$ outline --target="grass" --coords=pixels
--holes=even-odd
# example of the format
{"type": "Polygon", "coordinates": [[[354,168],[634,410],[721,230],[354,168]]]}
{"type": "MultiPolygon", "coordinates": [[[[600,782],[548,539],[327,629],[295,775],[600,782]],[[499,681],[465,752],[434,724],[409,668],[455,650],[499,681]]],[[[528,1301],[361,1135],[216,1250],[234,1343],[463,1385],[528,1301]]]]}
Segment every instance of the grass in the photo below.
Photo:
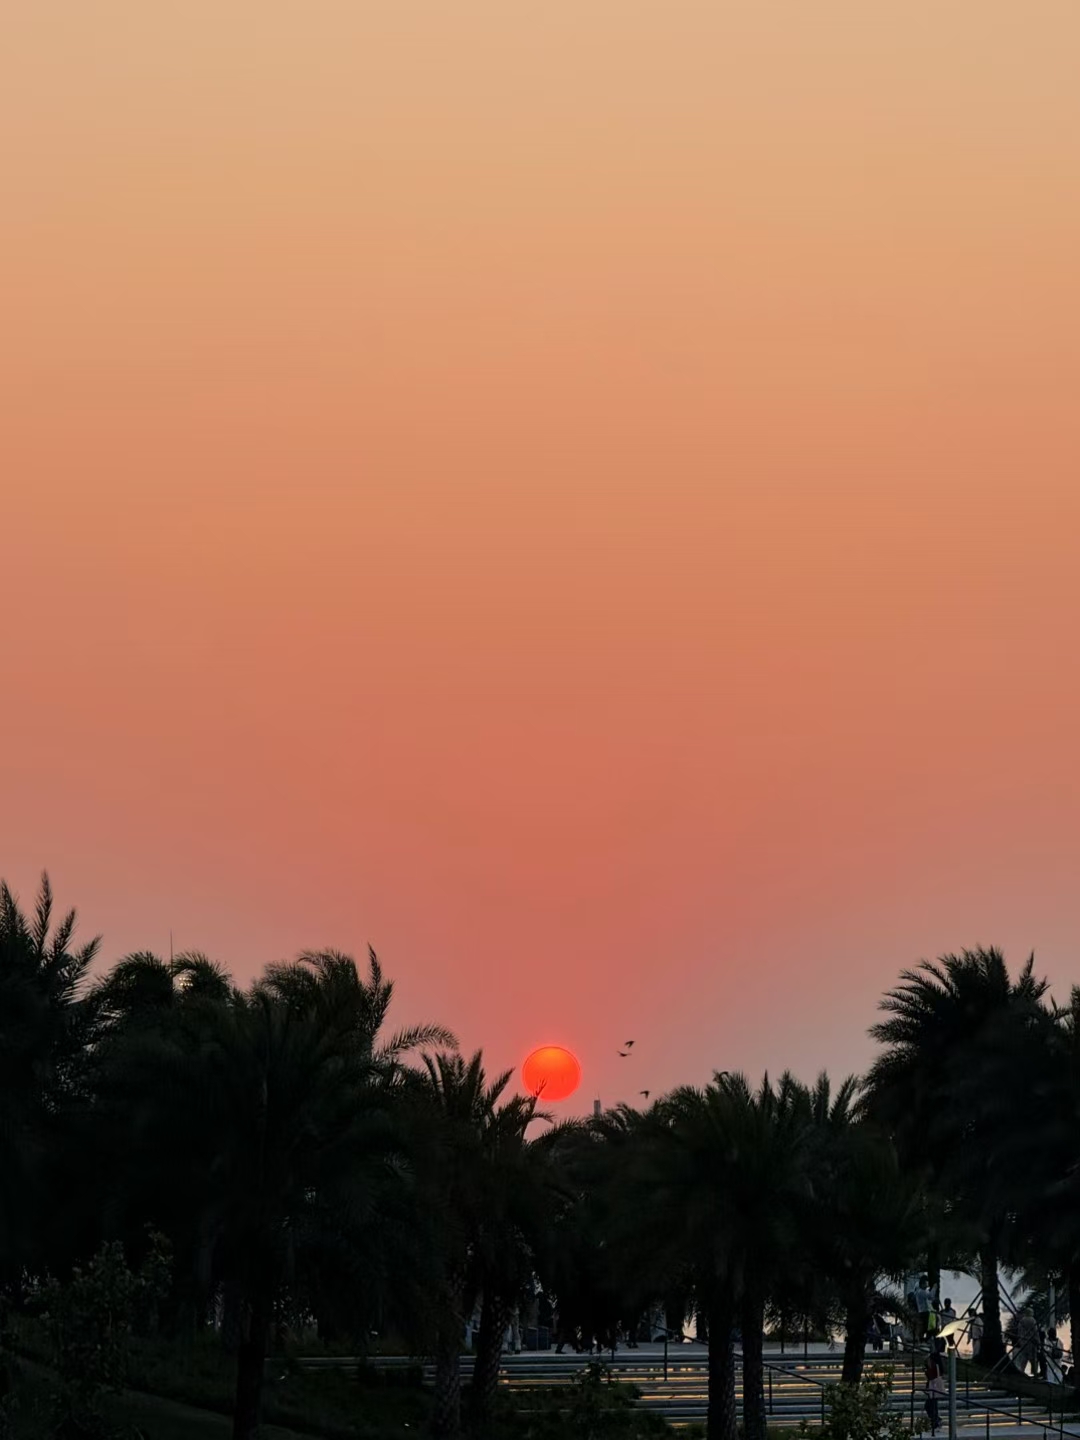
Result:
{"type": "MultiPolygon", "coordinates": [[[[215,1336],[206,1335],[187,1345],[157,1340],[133,1342],[128,1378],[129,1390],[103,1399],[102,1412],[112,1425],[141,1430],[151,1440],[230,1436],[236,1363],[223,1353],[215,1336]]],[[[415,1385],[364,1382],[358,1370],[302,1370],[283,1362],[268,1370],[263,1401],[264,1432],[268,1440],[388,1440],[425,1431],[430,1410],[430,1396],[415,1385]]],[[[18,1411],[13,1440],[39,1440],[48,1433],[56,1381],[39,1333],[20,1325],[18,1411]]]]}
{"type": "MultiPolygon", "coordinates": [[[[420,1384],[420,1370],[383,1372],[372,1366],[351,1366],[345,1369],[304,1369],[291,1358],[269,1364],[263,1396],[263,1436],[268,1440],[409,1440],[428,1431],[432,1398],[420,1384]]],[[[126,1391],[103,1398],[100,1408],[107,1423],[126,1438],[141,1435],[152,1440],[229,1440],[235,1383],[235,1360],[223,1352],[217,1336],[207,1332],[186,1343],[161,1339],[136,1339],[131,1342],[126,1391]]],[[[639,1438],[667,1432],[661,1417],[629,1406],[630,1386],[604,1384],[595,1395],[579,1393],[580,1386],[563,1386],[547,1394],[542,1387],[520,1395],[500,1394],[498,1434],[505,1440],[544,1440],[592,1431],[592,1409],[601,1408],[604,1434],[639,1438]]],[[[53,1395],[57,1387],[46,1336],[38,1322],[19,1319],[20,1416],[12,1440],[41,1440],[49,1434],[53,1395]]]]}
{"type": "MultiPolygon", "coordinates": [[[[284,1362],[269,1369],[263,1394],[263,1413],[266,1423],[331,1440],[378,1440],[415,1433],[425,1428],[430,1410],[429,1395],[415,1387],[363,1384],[356,1370],[304,1370],[284,1362]]],[[[139,1390],[225,1415],[231,1413],[235,1380],[234,1364],[212,1336],[185,1347],[145,1341],[134,1347],[130,1381],[139,1390]]]]}
{"type": "MultiPolygon", "coordinates": [[[[116,1426],[136,1427],[145,1434],[148,1440],[211,1440],[228,1440],[232,1432],[232,1421],[228,1416],[160,1397],[136,1392],[127,1392],[119,1396],[110,1397],[101,1409],[108,1422],[116,1426]]],[[[268,1423],[262,1427],[262,1440],[311,1440],[313,1432],[290,1429],[268,1423]]]]}
{"type": "MultiPolygon", "coordinates": [[[[148,1440],[229,1440],[233,1424],[228,1416],[161,1397],[131,1391],[103,1398],[100,1413],[107,1424],[123,1434],[140,1434],[148,1440]]],[[[24,1361],[18,1395],[18,1404],[12,1416],[12,1440],[40,1440],[50,1432],[53,1410],[54,1377],[42,1367],[24,1361]]],[[[313,1432],[270,1425],[263,1426],[263,1440],[313,1440],[313,1432]]]]}

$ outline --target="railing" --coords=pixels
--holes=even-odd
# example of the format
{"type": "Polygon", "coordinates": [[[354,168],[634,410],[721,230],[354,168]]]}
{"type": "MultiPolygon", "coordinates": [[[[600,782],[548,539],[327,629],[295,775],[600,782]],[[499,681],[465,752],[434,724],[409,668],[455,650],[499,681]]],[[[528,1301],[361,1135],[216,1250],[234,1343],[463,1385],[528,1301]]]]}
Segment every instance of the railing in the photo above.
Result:
{"type": "MultiPolygon", "coordinates": [[[[1047,1382],[1046,1419],[1037,1414],[1044,1408],[1033,1396],[1028,1396],[1029,1406],[1034,1406],[1037,1415],[1024,1416],[1024,1395],[1022,1390],[1017,1391],[1017,1409],[1007,1409],[971,1395],[971,1371],[965,1369],[963,1397],[956,1388],[955,1400],[968,1414],[985,1415],[986,1440],[990,1440],[991,1416],[998,1416],[1015,1424],[1040,1429],[1048,1437],[1056,1431],[1060,1438],[1065,1432],[1065,1403],[1059,1404],[1056,1428],[1054,1424],[1053,1387],[1047,1382]]],[[[825,1423],[827,1407],[826,1392],[835,1381],[822,1380],[806,1372],[809,1367],[807,1362],[787,1362],[763,1361],[767,1377],[767,1406],[769,1415],[774,1413],[773,1374],[791,1376],[798,1372],[801,1381],[818,1387],[820,1395],[821,1421],[825,1423]]],[[[912,1430],[915,1424],[915,1403],[917,1386],[916,1365],[920,1351],[913,1347],[911,1354],[910,1414],[912,1430]]],[[[814,1364],[818,1370],[838,1368],[844,1363],[839,1357],[821,1357],[814,1364]]],[[[983,1384],[990,1385],[996,1370],[992,1370],[980,1379],[983,1384]]],[[[897,1369],[886,1362],[875,1362],[870,1368],[897,1369]]]]}
{"type": "MultiPolygon", "coordinates": [[[[780,1364],[770,1361],[764,1361],[763,1365],[768,1379],[767,1407],[770,1415],[774,1414],[773,1374],[778,1373],[788,1376],[794,1376],[800,1368],[806,1369],[807,1361],[799,1361],[780,1364]]],[[[823,1427],[826,1420],[826,1392],[830,1382],[822,1381],[809,1374],[801,1374],[798,1379],[819,1387],[820,1397],[821,1423],[823,1427]]],[[[738,1358],[742,1360],[742,1354],[737,1352],[738,1358]]]]}
{"type": "MultiPolygon", "coordinates": [[[[1067,1423],[1064,1396],[1056,1406],[1054,1390],[1048,1386],[1046,1396],[1018,1393],[1014,1404],[1000,1393],[1001,1374],[992,1370],[979,1375],[967,1367],[957,1380],[955,1395],[957,1409],[965,1415],[964,1435],[979,1434],[978,1420],[983,1420],[986,1440],[994,1440],[995,1422],[1006,1421],[1028,1433],[1042,1429],[1046,1440],[1080,1439],[1080,1427],[1067,1423]]],[[[768,1414],[794,1423],[800,1418],[827,1420],[828,1390],[839,1380],[844,1358],[839,1354],[763,1356],[764,1399],[768,1414]]],[[[677,1343],[668,1354],[660,1349],[620,1350],[612,1365],[615,1372],[629,1373],[650,1388],[662,1382],[665,1391],[646,1404],[678,1406],[687,1389],[694,1393],[681,1403],[698,1404],[695,1376],[704,1377],[708,1360],[699,1347],[688,1353],[677,1343]]],[[[891,1404],[903,1414],[908,1408],[913,1429],[922,1407],[920,1361],[928,1351],[919,1348],[896,1355],[867,1355],[862,1372],[868,1377],[892,1370],[899,1382],[891,1404]]],[[[573,1354],[563,1356],[522,1354],[505,1357],[503,1377],[513,1385],[566,1384],[576,1370],[588,1363],[589,1356],[573,1354]]],[[[387,1369],[415,1362],[404,1357],[370,1357],[370,1363],[387,1369]]],[[[300,1363],[314,1366],[350,1364],[348,1360],[314,1357],[300,1363]]],[[[472,1356],[462,1356],[462,1369],[467,1374],[471,1366],[472,1356]]],[[[733,1355],[741,1371],[744,1357],[740,1346],[733,1355]]],[[[943,1413],[949,1397],[941,1396],[943,1413]]]]}

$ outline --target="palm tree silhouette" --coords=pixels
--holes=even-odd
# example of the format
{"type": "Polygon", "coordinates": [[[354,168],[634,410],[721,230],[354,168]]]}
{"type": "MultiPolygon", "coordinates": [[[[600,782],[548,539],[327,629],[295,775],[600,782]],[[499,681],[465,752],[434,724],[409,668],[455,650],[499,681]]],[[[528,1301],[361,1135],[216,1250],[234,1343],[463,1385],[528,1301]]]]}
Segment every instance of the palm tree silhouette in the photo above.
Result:
{"type": "MultiPolygon", "coordinates": [[[[1022,1177],[1005,1161],[1003,1139],[1011,1130],[1024,1127],[1028,1101],[1014,1081],[1041,1030],[1046,982],[1035,976],[1032,956],[1013,981],[999,949],[979,949],[947,955],[902,973],[901,982],[880,1001],[888,1017],[872,1027],[870,1034],[887,1048],[874,1061],[867,1078],[865,1112],[892,1133],[907,1169],[931,1169],[939,1210],[961,1218],[963,1231],[978,1251],[983,1294],[982,1359],[992,1365],[1004,1356],[998,1277],[999,1262],[1022,1177]]],[[[932,1271],[940,1267],[940,1246],[931,1245],[932,1271]]],[[[939,1223],[939,1235],[950,1236],[939,1223]]]]}
{"type": "Polygon", "coordinates": [[[49,1184],[45,1168],[67,1105],[85,1086],[86,1050],[91,1034],[91,1016],[87,1003],[89,970],[100,945],[99,937],[75,947],[76,912],[72,909],[53,926],[54,901],[48,875],[43,873],[33,913],[26,915],[6,882],[0,882],[0,1296],[10,1286],[18,1290],[27,1266],[40,1261],[54,1211],[55,1188],[49,1184]]]}

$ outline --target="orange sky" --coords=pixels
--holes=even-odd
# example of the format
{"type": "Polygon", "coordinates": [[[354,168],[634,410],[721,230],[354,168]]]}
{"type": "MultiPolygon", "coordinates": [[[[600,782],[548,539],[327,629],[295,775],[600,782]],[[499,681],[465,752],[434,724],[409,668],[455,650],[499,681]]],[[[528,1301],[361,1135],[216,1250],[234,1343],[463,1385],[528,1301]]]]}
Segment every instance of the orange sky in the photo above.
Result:
{"type": "Polygon", "coordinates": [[[1077,621],[1080,617],[1080,7],[1072,0],[945,0],[939,4],[466,0],[192,0],[181,6],[17,0],[0,14],[2,614],[0,870],[28,896],[42,865],[114,956],[136,947],[204,947],[243,976],[302,946],[376,947],[400,986],[399,1019],[438,1018],[503,1066],[546,1039],[570,1044],[585,1063],[584,1096],[614,1100],[726,1069],[859,1067],[878,993],[919,956],[982,941],[1037,954],[1060,988],[1080,979],[1077,621]]]}

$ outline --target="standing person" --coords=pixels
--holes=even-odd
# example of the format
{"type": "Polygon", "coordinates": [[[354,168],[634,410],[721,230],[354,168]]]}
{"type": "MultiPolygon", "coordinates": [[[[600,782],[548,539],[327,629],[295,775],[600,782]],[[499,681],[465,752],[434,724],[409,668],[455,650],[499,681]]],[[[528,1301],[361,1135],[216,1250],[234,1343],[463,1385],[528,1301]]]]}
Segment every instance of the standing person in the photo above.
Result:
{"type": "Polygon", "coordinates": [[[1017,1322],[1012,1357],[1014,1363],[1021,1373],[1026,1373],[1027,1367],[1030,1363],[1034,1371],[1037,1358],[1038,1338],[1038,1326],[1030,1305],[1025,1305],[1020,1312],[1017,1322]]]}
{"type": "Polygon", "coordinates": [[[935,1340],[928,1356],[924,1370],[926,1381],[926,1397],[925,1408],[930,1424],[931,1434],[935,1436],[940,1425],[940,1412],[939,1407],[941,1399],[946,1393],[944,1342],[935,1340]]]}
{"type": "Polygon", "coordinates": [[[939,1329],[942,1330],[948,1325],[956,1321],[957,1317],[957,1313],[950,1298],[946,1298],[941,1308],[939,1315],[939,1329]]]}
{"type": "Polygon", "coordinates": [[[1048,1383],[1058,1385],[1063,1383],[1063,1376],[1062,1363],[1064,1353],[1062,1344],[1058,1338],[1056,1328],[1052,1327],[1047,1330],[1045,1353],[1045,1378],[1048,1383]]]}
{"type": "Polygon", "coordinates": [[[978,1311],[973,1309],[970,1313],[968,1331],[972,1348],[972,1358],[977,1361],[980,1356],[983,1331],[983,1320],[978,1311]]]}
{"type": "Polygon", "coordinates": [[[933,1305],[933,1294],[929,1287],[929,1281],[927,1275],[921,1275],[917,1284],[910,1297],[914,1311],[914,1340],[919,1341],[926,1340],[928,1333],[928,1318],[933,1305]]]}

